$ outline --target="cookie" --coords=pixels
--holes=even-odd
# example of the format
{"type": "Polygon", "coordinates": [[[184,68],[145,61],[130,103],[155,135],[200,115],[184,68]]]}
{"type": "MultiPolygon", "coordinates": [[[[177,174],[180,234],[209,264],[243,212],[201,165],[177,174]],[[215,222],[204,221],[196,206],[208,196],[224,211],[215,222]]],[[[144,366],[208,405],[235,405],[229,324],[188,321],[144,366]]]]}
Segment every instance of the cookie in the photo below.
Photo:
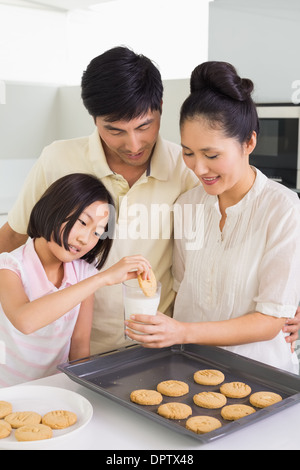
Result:
{"type": "Polygon", "coordinates": [[[42,420],[42,424],[48,426],[52,429],[63,429],[68,427],[71,426],[76,423],[77,419],[77,415],[74,413],[69,411],[63,410],[56,410],[49,412],[43,416],[42,420]]]}
{"type": "Polygon", "coordinates": [[[10,424],[12,428],[18,428],[25,425],[35,425],[40,423],[42,418],[38,413],[29,411],[31,412],[15,412],[10,414],[5,417],[5,421],[9,423],[10,424]]]}
{"type": "Polygon", "coordinates": [[[274,404],[281,401],[282,397],[278,394],[273,392],[264,391],[260,391],[262,392],[257,392],[251,395],[249,399],[250,403],[254,406],[258,408],[264,408],[274,404]]]}
{"type": "Polygon", "coordinates": [[[221,386],[220,388],[220,392],[226,396],[230,398],[242,398],[248,396],[251,392],[251,387],[246,384],[242,382],[229,382],[231,383],[226,383],[221,386]]]}
{"type": "Polygon", "coordinates": [[[227,400],[224,394],[213,392],[202,392],[195,395],[194,394],[193,400],[196,405],[204,408],[211,409],[217,409],[222,407],[227,404],[227,400]]]}
{"type": "Polygon", "coordinates": [[[172,397],[177,397],[182,396],[188,393],[189,391],[189,387],[187,383],[181,381],[175,380],[169,380],[161,382],[157,385],[157,391],[164,395],[172,397]]]}
{"type": "Polygon", "coordinates": [[[171,403],[166,403],[159,406],[157,411],[159,415],[169,419],[185,419],[192,414],[192,410],[190,406],[187,405],[182,403],[170,402],[171,403]]]}
{"type": "Polygon", "coordinates": [[[154,296],[156,292],[157,288],[157,283],[156,278],[151,268],[150,271],[150,279],[142,279],[142,275],[140,274],[137,276],[139,285],[145,295],[145,296],[150,297],[154,296]]]}
{"type": "Polygon", "coordinates": [[[49,439],[52,437],[53,433],[52,429],[49,427],[42,424],[36,424],[34,425],[27,425],[19,427],[15,432],[15,438],[19,441],[33,441],[49,439]]]}
{"type": "Polygon", "coordinates": [[[0,419],[5,418],[8,414],[12,413],[12,407],[11,403],[10,403],[6,401],[0,401],[0,419]]]}
{"type": "Polygon", "coordinates": [[[0,439],[2,439],[8,437],[10,434],[12,429],[10,424],[8,423],[4,420],[0,420],[0,439]]]}
{"type": "Polygon", "coordinates": [[[137,390],[135,390],[131,392],[130,396],[130,400],[135,403],[142,405],[157,405],[161,403],[163,398],[162,397],[161,393],[155,390],[141,389],[137,390]]]}
{"type": "Polygon", "coordinates": [[[194,381],[199,384],[206,385],[218,385],[224,381],[225,377],[223,373],[221,371],[212,369],[203,369],[205,370],[200,370],[194,373],[194,381]]]}
{"type": "Polygon", "coordinates": [[[226,420],[237,420],[241,418],[249,415],[253,413],[255,413],[255,409],[252,407],[247,405],[239,404],[234,404],[232,405],[228,405],[222,408],[221,412],[221,416],[226,420]]]}
{"type": "Polygon", "coordinates": [[[196,416],[189,418],[186,423],[186,428],[198,434],[202,434],[210,432],[221,427],[222,425],[220,421],[216,418],[208,416],[196,416]]]}

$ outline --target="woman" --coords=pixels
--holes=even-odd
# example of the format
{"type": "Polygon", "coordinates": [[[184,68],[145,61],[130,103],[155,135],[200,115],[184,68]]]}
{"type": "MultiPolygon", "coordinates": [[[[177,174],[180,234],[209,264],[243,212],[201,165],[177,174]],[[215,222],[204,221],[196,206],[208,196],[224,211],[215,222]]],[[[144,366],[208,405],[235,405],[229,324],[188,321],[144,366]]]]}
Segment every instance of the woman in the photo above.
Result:
{"type": "MultiPolygon", "coordinates": [[[[300,203],[296,194],[279,184],[267,179],[260,171],[249,164],[249,156],[254,149],[259,131],[257,112],[251,96],[254,84],[249,80],[240,78],[232,65],[222,62],[208,62],[196,67],[191,76],[191,93],[182,106],[180,121],[183,157],[186,164],[199,178],[201,185],[182,195],[177,202],[175,214],[184,214],[185,205],[202,208],[201,216],[197,223],[198,237],[202,236],[201,244],[195,249],[187,249],[187,241],[183,238],[175,240],[174,261],[174,285],[177,295],[172,319],[159,315],[147,320],[152,325],[127,325],[146,334],[142,339],[144,346],[159,347],[182,343],[194,343],[221,346],[253,359],[296,373],[299,367],[296,355],[292,353],[282,331],[287,319],[294,317],[300,298],[300,203]]],[[[184,221],[177,218],[174,224],[184,226],[184,221]]],[[[131,320],[144,321],[140,316],[134,316],[131,320]]],[[[129,333],[132,339],[138,339],[136,335],[129,333]]]]}

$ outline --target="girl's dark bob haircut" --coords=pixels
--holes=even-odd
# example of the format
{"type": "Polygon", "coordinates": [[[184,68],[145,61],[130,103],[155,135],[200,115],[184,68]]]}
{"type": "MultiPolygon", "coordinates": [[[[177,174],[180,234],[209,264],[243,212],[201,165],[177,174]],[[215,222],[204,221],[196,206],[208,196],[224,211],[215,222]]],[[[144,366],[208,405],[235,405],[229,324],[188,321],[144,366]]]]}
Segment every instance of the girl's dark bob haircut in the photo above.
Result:
{"type": "Polygon", "coordinates": [[[53,240],[59,245],[69,250],[68,243],[68,239],[71,229],[86,207],[97,201],[103,201],[109,205],[109,218],[103,234],[93,249],[88,252],[81,258],[90,264],[95,262],[96,268],[100,270],[103,266],[107,258],[112,245],[115,226],[115,218],[114,203],[111,195],[99,179],[91,175],[79,173],[75,173],[64,176],[52,183],[32,209],[27,230],[28,237],[37,238],[43,237],[48,241],[53,240]],[[65,225],[62,231],[62,224],[66,224],[65,225]]]}

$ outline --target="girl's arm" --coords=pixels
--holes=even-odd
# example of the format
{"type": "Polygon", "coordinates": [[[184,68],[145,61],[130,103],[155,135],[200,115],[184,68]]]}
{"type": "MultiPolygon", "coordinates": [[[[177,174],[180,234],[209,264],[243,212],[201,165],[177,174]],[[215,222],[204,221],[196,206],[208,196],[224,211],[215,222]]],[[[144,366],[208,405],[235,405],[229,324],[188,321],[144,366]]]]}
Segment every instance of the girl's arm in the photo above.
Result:
{"type": "Polygon", "coordinates": [[[143,336],[135,334],[130,330],[126,330],[126,334],[132,339],[141,342],[144,346],[156,348],[167,347],[176,344],[196,344],[220,346],[229,346],[269,340],[275,337],[281,330],[286,320],[285,318],[278,318],[256,312],[252,313],[236,318],[222,321],[190,323],[182,322],[176,320],[158,312],[157,316],[131,315],[132,321],[126,322],[127,326],[145,334],[143,336]],[[148,324],[134,323],[137,322],[144,322],[148,324]]]}
{"type": "Polygon", "coordinates": [[[124,258],[110,268],[106,270],[81,281],[76,284],[61,290],[39,298],[30,302],[25,293],[23,285],[21,280],[16,273],[6,269],[0,270],[0,303],[5,314],[14,327],[25,334],[29,334],[55,321],[92,294],[98,289],[102,287],[123,282],[128,279],[131,279],[144,272],[148,274],[150,265],[146,259],[138,255],[124,258]]]}
{"type": "Polygon", "coordinates": [[[81,303],[80,309],[76,324],[72,335],[71,342],[69,357],[70,361],[90,356],[90,336],[92,327],[92,323],[94,302],[94,295],[91,295],[81,303]]]}

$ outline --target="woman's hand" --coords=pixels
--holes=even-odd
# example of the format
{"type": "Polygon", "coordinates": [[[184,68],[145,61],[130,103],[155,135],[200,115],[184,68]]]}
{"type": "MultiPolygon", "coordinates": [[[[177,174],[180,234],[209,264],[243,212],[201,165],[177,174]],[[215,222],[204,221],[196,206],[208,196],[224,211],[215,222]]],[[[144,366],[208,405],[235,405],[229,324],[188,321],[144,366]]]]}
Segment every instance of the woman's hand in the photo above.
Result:
{"type": "Polygon", "coordinates": [[[287,319],[282,331],[289,334],[286,338],[285,337],[287,343],[291,343],[291,351],[294,352],[295,350],[295,345],[296,341],[298,338],[298,332],[300,328],[300,307],[298,307],[294,318],[287,319]]]}
{"type": "Polygon", "coordinates": [[[140,274],[144,273],[142,278],[146,279],[149,278],[149,273],[151,266],[148,260],[140,255],[136,255],[132,256],[128,256],[123,258],[118,262],[106,270],[99,273],[99,276],[105,276],[105,285],[111,285],[121,283],[127,280],[135,278],[140,274]]]}
{"type": "Polygon", "coordinates": [[[167,347],[176,344],[182,344],[184,341],[184,326],[185,324],[167,316],[160,312],[155,315],[131,315],[130,320],[125,321],[126,330],[125,332],[128,337],[135,341],[137,341],[145,347],[152,348],[158,348],[167,347]],[[128,329],[130,328],[144,334],[138,334],[128,329]],[[141,323],[135,323],[137,322],[143,322],[141,323]]]}
{"type": "Polygon", "coordinates": [[[258,312],[253,312],[236,318],[214,322],[213,321],[203,322],[180,322],[159,312],[155,316],[136,315],[131,315],[130,320],[125,322],[126,327],[136,330],[144,335],[140,335],[126,329],[126,334],[132,339],[139,342],[146,347],[156,348],[167,347],[176,344],[197,344],[217,346],[228,346],[240,344],[246,344],[256,341],[267,341],[275,337],[283,327],[285,319],[272,317],[258,312]],[[144,322],[144,324],[138,323],[139,322],[144,322]]]}

